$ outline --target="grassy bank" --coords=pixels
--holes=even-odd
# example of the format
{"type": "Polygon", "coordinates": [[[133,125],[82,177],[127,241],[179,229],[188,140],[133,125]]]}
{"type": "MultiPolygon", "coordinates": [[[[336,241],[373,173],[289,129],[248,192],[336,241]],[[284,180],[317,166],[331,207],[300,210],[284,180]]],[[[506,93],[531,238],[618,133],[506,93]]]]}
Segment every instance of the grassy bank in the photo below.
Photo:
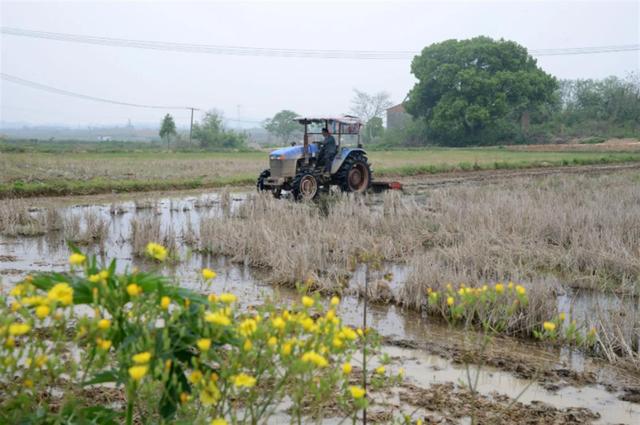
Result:
{"type": "MultiPolygon", "coordinates": [[[[42,196],[59,196],[68,195],[218,187],[228,185],[252,184],[259,173],[268,166],[267,152],[187,152],[171,153],[155,151],[151,152],[89,152],[57,154],[53,153],[0,153],[0,198],[42,196]]],[[[506,169],[620,163],[640,160],[640,152],[540,152],[514,151],[498,148],[477,148],[471,149],[436,148],[419,150],[370,151],[370,159],[376,176],[410,176],[458,171],[506,169]]]]}

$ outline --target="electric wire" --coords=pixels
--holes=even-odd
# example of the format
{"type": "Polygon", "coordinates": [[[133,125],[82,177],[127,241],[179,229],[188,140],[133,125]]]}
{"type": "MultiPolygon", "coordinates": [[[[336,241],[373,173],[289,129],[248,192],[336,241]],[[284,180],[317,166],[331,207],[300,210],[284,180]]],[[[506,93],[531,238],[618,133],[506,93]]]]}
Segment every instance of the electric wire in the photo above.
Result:
{"type": "MultiPolygon", "coordinates": [[[[1,26],[0,33],[7,35],[86,44],[145,49],[150,50],[237,56],[249,56],[299,58],[372,60],[403,60],[410,59],[421,52],[416,51],[398,50],[391,51],[385,50],[329,50],[236,46],[140,40],[40,31],[1,26]]],[[[640,50],[640,44],[595,46],[545,49],[529,49],[529,53],[535,56],[550,56],[592,54],[634,51],[640,50]]]]}

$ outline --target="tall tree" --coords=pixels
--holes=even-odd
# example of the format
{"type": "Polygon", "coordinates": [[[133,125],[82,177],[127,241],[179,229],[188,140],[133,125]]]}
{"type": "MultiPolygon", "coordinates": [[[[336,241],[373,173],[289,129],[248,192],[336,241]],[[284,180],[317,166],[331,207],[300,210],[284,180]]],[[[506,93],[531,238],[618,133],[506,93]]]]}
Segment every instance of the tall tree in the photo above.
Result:
{"type": "Polygon", "coordinates": [[[170,137],[176,135],[176,128],[175,123],[173,118],[170,114],[166,114],[162,121],[161,126],[159,133],[161,139],[166,139],[167,144],[167,148],[169,149],[170,137]]]}
{"type": "MultiPolygon", "coordinates": [[[[352,100],[351,112],[360,118],[365,124],[369,124],[373,118],[378,118],[382,119],[383,115],[387,109],[393,105],[390,99],[389,93],[383,91],[373,94],[369,94],[354,88],[354,96],[352,100]]],[[[372,133],[375,129],[375,125],[365,125],[365,139],[370,140],[374,137],[372,133]]]]}
{"type": "Polygon", "coordinates": [[[269,133],[283,140],[285,144],[289,143],[291,139],[297,135],[301,134],[301,129],[299,124],[293,120],[299,115],[291,110],[282,110],[274,115],[274,117],[264,121],[263,126],[269,133]]]}
{"type": "Polygon", "coordinates": [[[236,149],[245,147],[246,135],[225,129],[223,123],[223,115],[215,110],[211,110],[206,112],[201,122],[193,124],[193,137],[200,142],[200,147],[208,149],[236,149]]]}
{"type": "Polygon", "coordinates": [[[437,143],[454,145],[492,144],[512,137],[519,123],[525,128],[528,124],[529,113],[552,102],[557,84],[556,79],[540,69],[524,47],[512,41],[496,40],[486,37],[477,37],[466,40],[449,40],[428,46],[412,60],[411,70],[418,81],[410,92],[406,110],[415,117],[425,119],[428,136],[437,143]]]}

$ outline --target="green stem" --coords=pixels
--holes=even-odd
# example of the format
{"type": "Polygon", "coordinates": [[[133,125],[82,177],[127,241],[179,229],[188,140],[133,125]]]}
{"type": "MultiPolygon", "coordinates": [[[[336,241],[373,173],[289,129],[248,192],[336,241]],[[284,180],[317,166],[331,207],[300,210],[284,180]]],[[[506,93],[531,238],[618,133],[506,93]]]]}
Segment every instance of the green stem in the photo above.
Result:
{"type": "Polygon", "coordinates": [[[126,422],[125,420],[126,425],[132,425],[133,421],[133,413],[135,394],[135,389],[131,389],[128,391],[127,398],[126,420],[126,422]]]}

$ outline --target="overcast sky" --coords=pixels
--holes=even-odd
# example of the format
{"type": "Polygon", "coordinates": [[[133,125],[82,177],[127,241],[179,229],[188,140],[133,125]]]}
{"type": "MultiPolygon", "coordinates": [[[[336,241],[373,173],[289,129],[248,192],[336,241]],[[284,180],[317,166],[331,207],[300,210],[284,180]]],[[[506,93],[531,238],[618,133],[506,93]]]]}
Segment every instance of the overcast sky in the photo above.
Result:
{"type": "MultiPolygon", "coordinates": [[[[397,2],[305,2],[285,3],[105,1],[59,2],[2,1],[0,13],[2,26],[34,30],[131,39],[240,46],[284,48],[418,51],[432,43],[454,38],[461,39],[482,35],[513,40],[531,49],[640,44],[640,1],[563,2],[559,1],[495,2],[480,1],[403,3],[397,2]]],[[[414,83],[409,60],[366,60],[248,57],[158,51],[102,46],[1,35],[1,68],[4,73],[74,92],[127,102],[162,105],[188,105],[200,108],[221,110],[230,119],[261,120],[283,109],[291,109],[301,114],[335,114],[348,112],[354,87],[368,92],[389,91],[394,102],[401,102],[414,83]]],[[[158,122],[165,111],[116,106],[57,95],[1,81],[1,121],[46,124],[90,125],[158,122]]],[[[602,54],[539,57],[539,64],[546,71],[560,78],[601,78],[611,75],[623,76],[640,68],[640,53],[636,51],[602,54]]],[[[188,111],[171,111],[180,127],[188,124],[188,111]]]]}

